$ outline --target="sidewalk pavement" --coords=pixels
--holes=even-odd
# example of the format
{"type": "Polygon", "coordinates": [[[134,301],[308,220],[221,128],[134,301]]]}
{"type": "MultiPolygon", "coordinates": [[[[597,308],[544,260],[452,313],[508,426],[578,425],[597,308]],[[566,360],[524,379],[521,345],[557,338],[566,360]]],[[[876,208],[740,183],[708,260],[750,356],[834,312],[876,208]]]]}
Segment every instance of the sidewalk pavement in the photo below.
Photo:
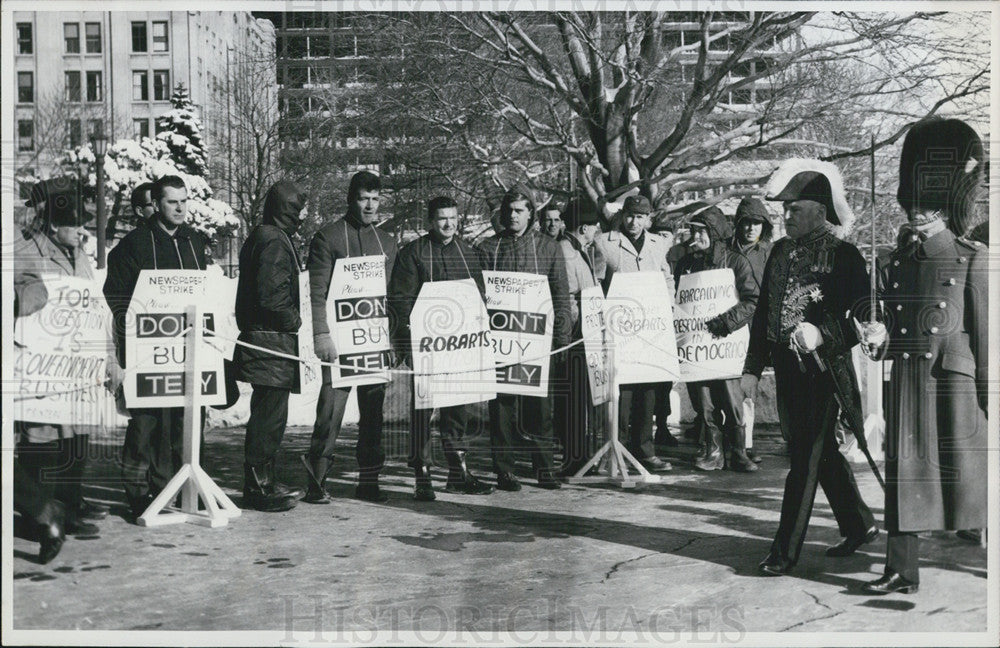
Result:
{"type": "MultiPolygon", "coordinates": [[[[658,483],[627,491],[612,485],[565,486],[556,492],[537,488],[522,457],[522,492],[472,496],[444,493],[445,469],[434,470],[438,501],[420,504],[412,499],[413,478],[402,457],[407,435],[398,430],[385,435],[390,459],[382,481],[391,498],[385,505],[352,500],[356,471],[353,449],[357,430],[346,429],[329,487],[336,499],[325,507],[301,503],[293,511],[271,514],[248,511],[219,530],[186,525],[147,529],[128,523],[117,477],[117,446],[96,444],[88,472],[86,496],[113,505],[97,536],[68,538],[60,555],[48,565],[36,565],[37,544],[18,538],[13,546],[13,628],[18,629],[136,630],[270,630],[291,641],[370,642],[373,630],[421,631],[415,641],[439,642],[443,632],[463,631],[466,644],[485,640],[489,632],[517,631],[515,642],[544,641],[552,631],[571,631],[574,642],[615,641],[633,631],[654,642],[675,641],[679,632],[695,632],[718,641],[739,641],[761,632],[984,632],[987,624],[986,550],[947,533],[927,534],[921,543],[921,589],[917,594],[870,597],[857,592],[860,585],[881,575],[886,534],[848,559],[826,559],[823,550],[840,539],[826,497],[819,492],[801,560],[790,577],[758,577],[756,565],[766,554],[776,527],[787,462],[775,433],[758,438],[765,460],[756,474],[700,473],[689,467],[690,445],[670,451],[676,468],[658,483]]],[[[241,501],[243,429],[227,429],[208,433],[202,465],[239,506],[241,501]]],[[[308,446],[309,430],[297,428],[285,434],[278,475],[289,484],[305,483],[298,457],[308,446]]],[[[854,466],[863,495],[881,522],[884,497],[866,465],[854,466]]],[[[475,472],[492,479],[483,438],[470,451],[475,472]]]]}

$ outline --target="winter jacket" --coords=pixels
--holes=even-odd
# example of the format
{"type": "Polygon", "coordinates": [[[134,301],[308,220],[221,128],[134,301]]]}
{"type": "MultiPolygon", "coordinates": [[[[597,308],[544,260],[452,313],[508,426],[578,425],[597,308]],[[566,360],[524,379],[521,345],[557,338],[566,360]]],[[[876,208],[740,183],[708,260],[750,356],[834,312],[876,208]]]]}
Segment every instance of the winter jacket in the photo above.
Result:
{"type": "Polygon", "coordinates": [[[667,258],[669,243],[665,238],[650,232],[644,232],[641,251],[637,251],[625,233],[616,230],[598,235],[595,241],[595,248],[606,260],[607,268],[603,282],[606,293],[609,287],[614,274],[618,272],[661,271],[667,279],[668,287],[672,287],[672,273],[667,258]]]}
{"type": "Polygon", "coordinates": [[[340,259],[360,256],[385,255],[386,273],[391,272],[397,252],[396,242],[391,235],[377,228],[372,224],[364,225],[352,215],[347,215],[339,220],[323,227],[314,236],[310,244],[309,255],[307,265],[310,278],[310,292],[314,335],[329,334],[330,328],[327,319],[327,300],[335,262],[340,259]]]}
{"type": "Polygon", "coordinates": [[[443,245],[430,233],[411,242],[400,249],[393,266],[388,287],[388,294],[394,345],[405,352],[409,351],[410,340],[409,317],[415,302],[424,283],[433,281],[462,280],[472,278],[476,283],[480,293],[484,293],[483,265],[480,253],[458,237],[454,237],[447,245],[443,245]]]}
{"type": "MultiPolygon", "coordinates": [[[[292,356],[298,356],[298,331],[301,325],[299,283],[300,261],[291,240],[300,223],[298,215],[305,204],[305,195],[292,183],[283,181],[274,185],[266,196],[262,224],[253,229],[241,249],[239,261],[239,275],[235,311],[241,341],[292,356]]],[[[237,371],[237,379],[251,384],[290,389],[296,393],[300,390],[298,362],[255,349],[237,345],[233,358],[237,371]]]]}
{"type": "Polygon", "coordinates": [[[572,301],[571,308],[571,314],[573,329],[573,338],[578,340],[581,335],[580,326],[580,294],[583,289],[598,285],[603,278],[606,270],[606,264],[603,258],[596,250],[593,244],[584,248],[579,240],[573,234],[568,234],[559,241],[566,266],[569,294],[572,301]]]}
{"type": "Polygon", "coordinates": [[[724,243],[714,243],[711,247],[704,251],[694,251],[689,249],[688,253],[678,261],[675,271],[676,287],[682,275],[714,269],[728,268],[733,271],[739,302],[717,317],[724,326],[724,333],[728,335],[750,322],[756,308],[759,292],[750,264],[745,257],[728,249],[724,243]]]}
{"type": "Polygon", "coordinates": [[[149,269],[206,269],[208,261],[206,257],[207,242],[204,236],[185,223],[179,226],[171,236],[157,223],[155,215],[148,220],[141,222],[118,243],[108,254],[107,275],[103,290],[108,305],[114,317],[114,341],[120,366],[125,367],[125,316],[141,271],[149,269]]]}
{"type": "Polygon", "coordinates": [[[572,318],[570,312],[571,307],[564,258],[558,242],[542,233],[529,229],[518,237],[507,231],[483,240],[479,245],[484,270],[522,272],[547,276],[552,301],[554,317],[553,344],[556,348],[567,345],[570,341],[572,318]]]}

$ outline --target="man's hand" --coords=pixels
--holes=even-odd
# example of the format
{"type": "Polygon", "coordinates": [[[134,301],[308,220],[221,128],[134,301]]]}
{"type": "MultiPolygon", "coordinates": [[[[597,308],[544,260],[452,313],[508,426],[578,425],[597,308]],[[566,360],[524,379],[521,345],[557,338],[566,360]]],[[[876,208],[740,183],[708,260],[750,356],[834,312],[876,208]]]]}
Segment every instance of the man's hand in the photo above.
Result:
{"type": "Polygon", "coordinates": [[[337,358],[336,349],[329,334],[318,334],[314,336],[314,349],[315,353],[320,360],[326,362],[335,362],[337,358]]]}
{"type": "Polygon", "coordinates": [[[870,357],[875,356],[879,350],[887,341],[887,330],[883,323],[879,322],[868,322],[862,325],[857,319],[853,319],[859,340],[862,346],[862,350],[870,357]]]}
{"type": "Polygon", "coordinates": [[[728,327],[720,316],[707,320],[705,323],[706,328],[714,338],[721,338],[727,336],[729,333],[728,327]]]}
{"type": "Polygon", "coordinates": [[[759,378],[751,374],[743,374],[741,378],[740,385],[745,398],[749,398],[756,403],[759,379],[759,378]]]}
{"type": "Polygon", "coordinates": [[[106,380],[105,385],[111,393],[114,393],[122,383],[124,379],[124,370],[118,364],[114,356],[107,358],[106,365],[106,380]]]}
{"type": "Polygon", "coordinates": [[[795,349],[800,353],[810,353],[823,344],[823,338],[819,329],[813,324],[806,322],[801,322],[794,331],[791,337],[791,342],[795,349]]]}

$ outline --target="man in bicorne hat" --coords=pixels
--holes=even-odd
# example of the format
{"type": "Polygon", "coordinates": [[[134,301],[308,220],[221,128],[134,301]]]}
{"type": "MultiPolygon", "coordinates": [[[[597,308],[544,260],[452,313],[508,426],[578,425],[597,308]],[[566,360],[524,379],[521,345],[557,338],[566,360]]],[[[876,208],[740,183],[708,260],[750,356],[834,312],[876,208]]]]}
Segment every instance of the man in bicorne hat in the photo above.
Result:
{"type": "Polygon", "coordinates": [[[817,485],[823,487],[844,540],[826,551],[829,557],[851,556],[863,544],[871,541],[879,534],[873,515],[861,497],[849,463],[839,451],[835,433],[839,409],[835,388],[845,380],[858,389],[849,353],[858,340],[850,311],[869,300],[869,279],[863,258],[855,247],[837,237],[834,227],[847,230],[853,217],[845,199],[840,174],[834,165],[814,160],[791,159],[782,164],[767,183],[767,200],[782,201],[788,238],[776,243],[764,270],[760,295],[751,328],[749,347],[743,373],[744,393],[754,393],[761,372],[767,364],[774,366],[779,413],[789,428],[790,471],[786,479],[779,526],[770,551],[759,567],[763,575],[779,576],[788,573],[798,560],[808,524],[817,485]],[[823,344],[822,359],[817,349],[823,344]]]}
{"type": "Polygon", "coordinates": [[[918,532],[936,530],[965,530],[985,527],[987,517],[987,380],[988,372],[987,249],[983,244],[962,238],[985,214],[976,205],[986,172],[983,144],[974,130],[962,121],[934,119],[915,124],[906,135],[901,155],[898,201],[909,217],[883,276],[884,322],[862,327],[863,348],[872,355],[886,355],[892,362],[886,413],[886,486],[885,525],[888,532],[887,555],[883,577],[862,587],[867,594],[910,593],[918,590],[918,532]]]}

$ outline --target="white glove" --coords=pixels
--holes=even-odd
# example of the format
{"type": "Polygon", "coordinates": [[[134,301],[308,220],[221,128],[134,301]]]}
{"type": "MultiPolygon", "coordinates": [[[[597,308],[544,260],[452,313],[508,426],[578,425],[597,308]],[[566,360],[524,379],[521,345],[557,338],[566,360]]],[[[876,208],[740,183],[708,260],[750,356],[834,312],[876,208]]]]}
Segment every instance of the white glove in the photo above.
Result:
{"type": "Polygon", "coordinates": [[[796,328],[792,334],[791,339],[792,344],[799,353],[810,353],[823,344],[823,338],[819,329],[814,325],[807,322],[801,322],[796,328]]]}
{"type": "Polygon", "coordinates": [[[124,370],[118,364],[114,356],[107,358],[106,365],[106,380],[105,384],[110,392],[114,393],[122,383],[124,379],[124,370]]]}
{"type": "Polygon", "coordinates": [[[887,341],[887,330],[883,323],[879,322],[867,322],[863,324],[856,319],[853,319],[859,340],[865,353],[870,356],[876,353],[887,341]]]}

